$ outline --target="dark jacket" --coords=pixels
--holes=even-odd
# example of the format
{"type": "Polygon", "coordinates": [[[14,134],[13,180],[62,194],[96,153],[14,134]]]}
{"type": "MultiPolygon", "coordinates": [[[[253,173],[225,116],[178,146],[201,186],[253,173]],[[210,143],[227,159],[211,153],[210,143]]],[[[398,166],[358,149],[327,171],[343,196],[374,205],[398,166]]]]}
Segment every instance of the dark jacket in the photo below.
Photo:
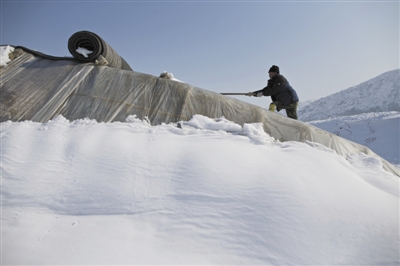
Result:
{"type": "Polygon", "coordinates": [[[271,79],[268,80],[268,85],[264,88],[261,90],[253,92],[256,94],[259,92],[262,92],[264,96],[271,96],[272,100],[273,101],[277,101],[281,102],[284,106],[288,106],[299,101],[299,99],[295,90],[291,87],[289,83],[285,77],[279,74],[276,75],[276,76],[271,79]]]}

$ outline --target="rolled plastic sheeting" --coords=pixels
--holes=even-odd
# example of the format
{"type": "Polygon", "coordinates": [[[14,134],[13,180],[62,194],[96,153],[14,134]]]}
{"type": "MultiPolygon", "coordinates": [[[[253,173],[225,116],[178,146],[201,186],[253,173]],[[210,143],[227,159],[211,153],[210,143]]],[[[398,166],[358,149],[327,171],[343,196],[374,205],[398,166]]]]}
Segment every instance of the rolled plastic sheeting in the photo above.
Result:
{"type": "Polygon", "coordinates": [[[240,125],[247,123],[262,123],[265,131],[271,136],[281,141],[295,141],[304,142],[314,145],[320,144],[333,150],[338,154],[344,156],[363,153],[380,159],[384,169],[400,177],[399,170],[365,146],[352,142],[328,132],[305,123],[285,117],[262,108],[233,98],[192,86],[188,84],[133,71],[128,71],[90,64],[82,64],[65,60],[59,61],[50,60],[25,53],[0,70],[0,91],[2,96],[0,100],[0,122],[30,120],[36,122],[47,122],[60,114],[70,120],[89,118],[101,122],[124,121],[130,115],[135,115],[141,119],[148,118],[152,125],[190,120],[194,115],[198,114],[213,118],[223,117],[240,125]]]}
{"type": "Polygon", "coordinates": [[[132,70],[125,60],[107,43],[100,37],[96,34],[92,32],[86,31],[80,31],[75,33],[69,38],[68,45],[68,49],[74,58],[82,62],[93,62],[98,59],[101,54],[108,62],[107,66],[114,68],[126,70],[132,70]],[[78,48],[84,48],[92,52],[86,57],[77,51],[78,48]]]}
{"type": "MultiPolygon", "coordinates": [[[[23,46],[19,46],[9,45],[16,49],[20,48],[24,51],[36,56],[50,60],[63,61],[71,61],[79,63],[94,63],[98,60],[100,55],[104,57],[107,61],[106,66],[113,68],[133,71],[128,64],[112,47],[96,34],[88,31],[81,31],[73,34],[69,39],[68,44],[68,48],[70,52],[73,57],[67,57],[53,56],[36,51],[23,46]],[[80,47],[92,51],[87,57],[76,51],[80,47]]],[[[6,44],[0,46],[6,46],[6,44]]]]}

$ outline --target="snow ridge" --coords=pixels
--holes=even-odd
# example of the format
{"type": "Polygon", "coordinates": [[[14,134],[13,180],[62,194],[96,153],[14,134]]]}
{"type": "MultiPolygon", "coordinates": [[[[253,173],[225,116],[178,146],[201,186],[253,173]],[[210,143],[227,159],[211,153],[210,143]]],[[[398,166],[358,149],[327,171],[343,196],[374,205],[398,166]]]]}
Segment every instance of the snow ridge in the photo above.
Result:
{"type": "Polygon", "coordinates": [[[355,115],[365,113],[377,112],[400,111],[400,98],[399,94],[400,80],[400,69],[389,71],[356,86],[344,90],[304,105],[299,105],[298,115],[301,121],[309,121],[322,120],[337,117],[355,115]]]}

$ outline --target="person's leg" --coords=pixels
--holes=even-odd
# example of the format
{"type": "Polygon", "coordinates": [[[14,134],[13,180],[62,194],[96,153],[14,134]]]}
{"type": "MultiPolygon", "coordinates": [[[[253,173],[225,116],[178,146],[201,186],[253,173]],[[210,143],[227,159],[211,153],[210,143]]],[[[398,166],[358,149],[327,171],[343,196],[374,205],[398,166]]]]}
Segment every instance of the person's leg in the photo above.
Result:
{"type": "Polygon", "coordinates": [[[285,107],[282,103],[278,101],[274,101],[273,103],[275,104],[277,112],[281,111],[279,110],[285,109],[285,107]]]}
{"type": "Polygon", "coordinates": [[[298,118],[297,114],[297,110],[298,102],[294,103],[285,108],[287,116],[287,117],[297,120],[298,118]]]}
{"type": "Polygon", "coordinates": [[[274,112],[276,108],[276,106],[275,102],[271,102],[273,103],[270,103],[269,107],[269,111],[274,112]]]}

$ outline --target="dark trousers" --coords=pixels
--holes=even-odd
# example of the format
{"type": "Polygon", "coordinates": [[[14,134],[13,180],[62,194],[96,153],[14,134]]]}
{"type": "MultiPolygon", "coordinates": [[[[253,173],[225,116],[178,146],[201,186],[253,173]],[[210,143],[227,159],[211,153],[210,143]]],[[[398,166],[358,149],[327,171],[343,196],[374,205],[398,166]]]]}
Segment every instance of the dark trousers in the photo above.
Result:
{"type": "Polygon", "coordinates": [[[289,106],[284,106],[281,102],[277,101],[275,101],[270,104],[270,111],[274,111],[274,109],[271,105],[275,105],[277,109],[278,112],[283,109],[285,109],[287,116],[288,117],[296,120],[298,119],[297,112],[298,102],[290,104],[289,106]]]}

